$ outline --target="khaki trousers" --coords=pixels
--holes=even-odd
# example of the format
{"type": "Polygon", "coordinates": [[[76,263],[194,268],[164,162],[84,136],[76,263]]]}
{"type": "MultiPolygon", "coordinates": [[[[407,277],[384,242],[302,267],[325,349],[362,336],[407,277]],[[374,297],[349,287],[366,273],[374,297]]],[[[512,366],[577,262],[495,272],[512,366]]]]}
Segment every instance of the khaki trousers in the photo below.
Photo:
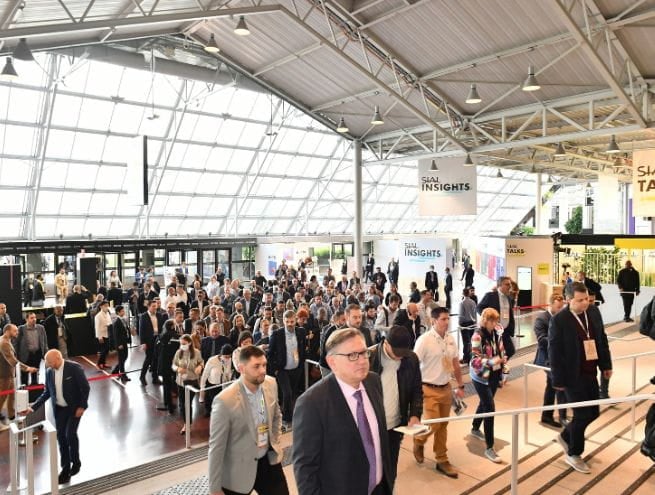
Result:
{"type": "MultiPolygon", "coordinates": [[[[449,417],[450,413],[452,398],[452,393],[450,384],[443,387],[432,387],[424,384],[422,388],[424,398],[423,407],[423,419],[433,419],[449,417]]],[[[447,422],[443,422],[430,425],[430,433],[423,435],[414,437],[414,444],[424,446],[431,434],[433,437],[433,449],[436,463],[448,462],[447,451],[447,422]]]]}
{"type": "Polygon", "coordinates": [[[7,395],[0,395],[0,410],[1,412],[6,402],[7,408],[7,413],[9,418],[13,418],[15,415],[15,396],[13,392],[15,388],[15,383],[14,378],[0,378],[0,392],[8,390],[12,390],[12,393],[7,395]]]}

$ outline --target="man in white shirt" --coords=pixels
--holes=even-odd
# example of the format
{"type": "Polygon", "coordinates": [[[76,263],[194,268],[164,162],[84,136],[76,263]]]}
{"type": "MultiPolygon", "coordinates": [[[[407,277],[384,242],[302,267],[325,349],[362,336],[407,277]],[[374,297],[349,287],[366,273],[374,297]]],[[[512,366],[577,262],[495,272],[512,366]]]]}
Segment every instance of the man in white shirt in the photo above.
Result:
{"type": "MultiPolygon", "coordinates": [[[[464,385],[458,359],[458,351],[456,341],[448,331],[449,325],[449,309],[440,307],[432,310],[431,317],[432,326],[429,331],[420,336],[415,343],[414,351],[419,358],[423,385],[423,392],[424,404],[423,411],[425,419],[433,419],[449,417],[452,399],[451,377],[454,375],[458,385],[456,393],[460,398],[464,398],[464,385]]],[[[424,446],[431,433],[434,439],[433,446],[436,463],[436,469],[451,478],[458,478],[458,473],[449,462],[447,454],[447,422],[432,424],[430,434],[414,437],[414,456],[418,463],[424,462],[424,446]]]]}
{"type": "Polygon", "coordinates": [[[380,333],[385,336],[389,330],[393,325],[399,309],[400,299],[397,295],[390,295],[388,308],[382,305],[379,306],[377,318],[375,324],[375,329],[380,333]]]}
{"type": "Polygon", "coordinates": [[[106,358],[109,351],[109,328],[112,323],[111,317],[109,313],[109,302],[103,300],[99,306],[99,310],[94,319],[95,327],[95,335],[98,341],[99,351],[99,356],[97,364],[98,368],[103,369],[110,368],[106,364],[106,358]]]}

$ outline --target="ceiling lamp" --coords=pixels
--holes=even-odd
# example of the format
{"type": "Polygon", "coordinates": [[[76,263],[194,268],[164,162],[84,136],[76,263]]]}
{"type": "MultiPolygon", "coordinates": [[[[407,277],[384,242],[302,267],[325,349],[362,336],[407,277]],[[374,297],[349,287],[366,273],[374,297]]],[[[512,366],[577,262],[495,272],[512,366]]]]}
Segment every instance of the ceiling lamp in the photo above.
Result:
{"type": "Polygon", "coordinates": [[[339,133],[345,133],[349,132],[349,129],[345,122],[345,120],[343,116],[340,119],[338,124],[336,130],[339,133]]]}
{"type": "Polygon", "coordinates": [[[437,164],[435,159],[432,159],[430,170],[433,171],[439,171],[437,164]]]}
{"type": "Polygon", "coordinates": [[[504,177],[500,169],[499,168],[496,176],[496,178],[504,178],[504,177]]]}
{"type": "Polygon", "coordinates": [[[212,33],[208,42],[205,46],[204,48],[206,52],[214,54],[220,52],[220,50],[216,42],[214,34],[212,33]]]}
{"type": "Polygon", "coordinates": [[[566,156],[566,152],[561,142],[559,143],[558,143],[557,147],[554,153],[554,156],[557,157],[562,157],[566,156]]]}
{"type": "Polygon", "coordinates": [[[482,100],[477,91],[476,84],[474,83],[472,84],[471,84],[469,93],[465,101],[468,104],[476,104],[481,102],[482,100]]]}
{"type": "Polygon", "coordinates": [[[471,154],[467,152],[466,157],[466,158],[463,165],[465,167],[469,167],[474,165],[474,163],[472,160],[471,154]]]}
{"type": "Polygon", "coordinates": [[[525,81],[522,87],[522,91],[538,91],[541,87],[536,78],[534,73],[534,69],[532,65],[529,66],[528,76],[525,81]]]}
{"type": "Polygon", "coordinates": [[[534,163],[533,163],[530,170],[530,173],[534,174],[538,171],[536,171],[536,167],[534,163]]]}
{"type": "Polygon", "coordinates": [[[12,55],[14,59],[26,61],[33,61],[34,59],[32,52],[27,43],[26,38],[20,38],[20,39],[14,50],[12,55]]]}
{"type": "Polygon", "coordinates": [[[241,36],[245,36],[250,35],[250,31],[246,23],[245,18],[244,16],[240,16],[237,24],[234,30],[234,33],[241,36]]]}
{"type": "Polygon", "coordinates": [[[374,111],[374,115],[370,123],[372,125],[380,125],[384,124],[384,122],[380,114],[378,105],[375,105],[374,111]]]}
{"type": "Polygon", "coordinates": [[[13,65],[11,57],[6,57],[6,63],[0,75],[0,79],[5,80],[12,81],[17,79],[18,75],[13,65]]]}
{"type": "Polygon", "coordinates": [[[607,149],[605,153],[610,154],[620,153],[621,149],[619,147],[615,138],[615,135],[612,135],[607,149]]]}

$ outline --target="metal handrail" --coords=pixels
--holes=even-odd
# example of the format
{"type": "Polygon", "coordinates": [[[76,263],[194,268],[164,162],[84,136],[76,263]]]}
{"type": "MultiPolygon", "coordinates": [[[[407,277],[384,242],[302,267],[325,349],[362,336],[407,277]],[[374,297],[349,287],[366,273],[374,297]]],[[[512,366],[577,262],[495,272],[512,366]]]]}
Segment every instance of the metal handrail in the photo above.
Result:
{"type": "Polygon", "coordinates": [[[191,420],[190,416],[191,411],[190,396],[191,391],[198,393],[217,388],[224,388],[229,385],[236,382],[238,380],[231,380],[231,381],[206,387],[197,388],[189,384],[184,385],[185,411],[185,447],[190,450],[191,446],[191,420]]]}
{"type": "Polygon", "coordinates": [[[309,364],[311,364],[320,369],[321,366],[319,362],[314,360],[306,359],[305,360],[304,366],[305,384],[305,389],[306,391],[309,387],[309,364]]]}
{"type": "Polygon", "coordinates": [[[34,482],[34,455],[32,431],[37,428],[43,428],[48,437],[48,451],[50,463],[50,475],[51,495],[58,495],[59,491],[57,464],[58,455],[57,450],[57,436],[56,429],[49,421],[45,420],[24,428],[19,428],[15,422],[10,423],[9,428],[9,434],[10,480],[9,491],[12,495],[16,495],[25,488],[20,486],[20,465],[18,457],[18,450],[19,436],[22,432],[26,437],[26,462],[27,494],[34,495],[35,491],[34,482]]]}
{"type": "MultiPolygon", "coordinates": [[[[612,359],[613,362],[625,360],[632,360],[631,394],[634,395],[636,392],[636,360],[641,357],[650,356],[655,355],[655,351],[646,351],[648,352],[637,353],[618,356],[612,359]]],[[[528,373],[524,371],[524,385],[523,389],[524,407],[528,407],[528,373]]],[[[635,434],[636,405],[633,402],[631,413],[632,418],[631,439],[634,442],[635,434]]],[[[528,368],[541,369],[547,372],[551,371],[550,367],[543,366],[530,363],[524,363],[524,368],[528,368]]],[[[528,444],[528,439],[529,423],[527,415],[524,418],[524,443],[528,444]]],[[[557,409],[564,409],[563,405],[562,407],[557,409]]]]}
{"type": "Polygon", "coordinates": [[[500,416],[512,416],[512,448],[511,471],[511,495],[518,495],[518,437],[519,423],[518,418],[522,413],[526,417],[531,413],[547,411],[554,411],[563,407],[574,409],[575,408],[606,405],[612,405],[620,403],[624,403],[642,401],[648,400],[655,401],[655,394],[643,394],[619,398],[603,399],[588,401],[560,404],[549,406],[540,406],[483,413],[431,419],[421,421],[422,424],[427,425],[445,422],[468,420],[500,416]]]}

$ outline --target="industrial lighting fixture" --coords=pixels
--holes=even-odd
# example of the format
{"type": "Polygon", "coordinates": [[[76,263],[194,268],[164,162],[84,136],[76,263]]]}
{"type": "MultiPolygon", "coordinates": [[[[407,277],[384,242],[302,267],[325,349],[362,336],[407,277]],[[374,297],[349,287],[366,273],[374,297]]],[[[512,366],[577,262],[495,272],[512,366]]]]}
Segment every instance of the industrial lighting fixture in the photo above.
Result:
{"type": "Polygon", "coordinates": [[[33,61],[34,57],[31,50],[27,44],[26,38],[20,38],[20,39],[13,52],[13,58],[16,59],[26,61],[33,61]]]}
{"type": "Polygon", "coordinates": [[[533,163],[530,170],[530,174],[531,172],[532,174],[536,173],[536,167],[533,163]]]}
{"type": "Polygon", "coordinates": [[[234,33],[241,36],[245,36],[250,35],[250,31],[246,23],[245,18],[244,16],[240,16],[237,24],[234,30],[234,33]]]}
{"type": "Polygon", "coordinates": [[[339,133],[345,133],[349,132],[349,129],[345,122],[345,120],[343,116],[342,116],[339,121],[336,130],[339,133]]]}
{"type": "Polygon", "coordinates": [[[549,174],[547,178],[547,183],[554,183],[554,181],[552,175],[549,174]]]}
{"type": "Polygon", "coordinates": [[[504,178],[504,177],[500,169],[499,168],[496,176],[496,178],[504,178]]]}
{"type": "Polygon", "coordinates": [[[555,157],[562,157],[566,156],[566,152],[561,142],[558,144],[554,154],[555,157]]]}
{"type": "Polygon", "coordinates": [[[220,52],[220,50],[216,42],[214,34],[212,33],[208,42],[205,46],[204,48],[206,52],[214,54],[220,52]]]}
{"type": "Polygon", "coordinates": [[[481,102],[482,100],[477,91],[476,84],[474,83],[472,84],[471,84],[469,93],[465,101],[468,104],[476,104],[481,102]]]}
{"type": "Polygon", "coordinates": [[[589,183],[591,182],[587,182],[586,186],[584,187],[587,189],[592,189],[592,185],[589,183]]]}
{"type": "Polygon", "coordinates": [[[433,171],[439,171],[437,164],[435,159],[432,159],[430,170],[433,171]]]}
{"type": "MultiPolygon", "coordinates": [[[[622,151],[621,150],[618,145],[614,135],[612,135],[607,149],[605,153],[610,154],[620,153],[622,151]]],[[[4,70],[3,73],[4,75],[4,70]]]]}
{"type": "Polygon", "coordinates": [[[529,65],[528,76],[525,81],[522,87],[522,91],[538,91],[541,87],[536,78],[534,73],[534,69],[532,65],[529,65]]]}
{"type": "Polygon", "coordinates": [[[380,125],[384,124],[384,122],[380,114],[378,105],[375,105],[374,111],[374,115],[370,123],[372,125],[380,125]]]}
{"type": "Polygon", "coordinates": [[[467,153],[466,158],[464,162],[463,166],[468,167],[473,166],[474,164],[474,162],[472,160],[471,154],[469,153],[467,153]]]}
{"type": "Polygon", "coordinates": [[[17,79],[18,75],[13,65],[11,57],[6,57],[6,62],[1,74],[0,75],[0,79],[12,81],[17,79]]]}

